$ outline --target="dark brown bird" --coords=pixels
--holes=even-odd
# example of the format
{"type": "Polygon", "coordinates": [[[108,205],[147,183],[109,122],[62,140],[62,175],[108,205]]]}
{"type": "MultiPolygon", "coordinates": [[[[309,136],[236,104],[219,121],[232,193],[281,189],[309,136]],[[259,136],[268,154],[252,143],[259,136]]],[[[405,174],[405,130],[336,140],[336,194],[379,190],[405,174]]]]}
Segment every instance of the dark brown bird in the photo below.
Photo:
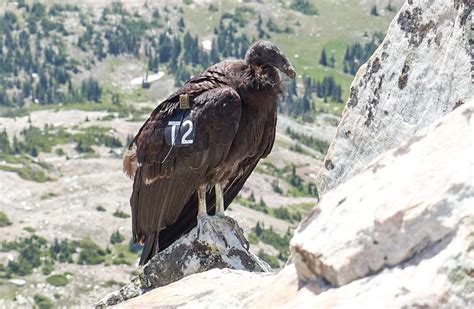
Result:
{"type": "Polygon", "coordinates": [[[144,244],[140,265],[144,264],[157,253],[165,249],[182,235],[191,230],[197,223],[202,224],[209,218],[207,213],[223,216],[225,210],[241,189],[261,158],[265,158],[270,152],[274,143],[277,117],[277,100],[281,90],[281,81],[277,68],[291,78],[295,78],[295,70],[280,50],[271,42],[260,40],[252,45],[243,60],[224,61],[214,65],[189,80],[155,109],[133,140],[123,160],[124,170],[130,177],[134,177],[133,192],[131,197],[133,240],[144,244]]]}

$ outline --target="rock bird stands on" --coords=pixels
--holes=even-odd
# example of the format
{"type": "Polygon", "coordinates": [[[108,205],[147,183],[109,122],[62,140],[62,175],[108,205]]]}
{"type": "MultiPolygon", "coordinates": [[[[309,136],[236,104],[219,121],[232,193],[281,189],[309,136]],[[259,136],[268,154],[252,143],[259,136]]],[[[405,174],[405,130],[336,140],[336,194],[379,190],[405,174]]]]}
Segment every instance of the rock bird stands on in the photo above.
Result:
{"type": "Polygon", "coordinates": [[[274,143],[277,117],[277,98],[281,90],[281,81],[277,68],[291,78],[295,78],[295,70],[280,50],[271,42],[260,40],[252,45],[243,60],[223,61],[194,76],[156,108],[134,138],[124,158],[124,170],[130,177],[134,177],[133,192],[131,198],[133,236],[135,241],[144,244],[140,265],[144,264],[157,253],[165,249],[181,236],[191,230],[198,223],[201,227],[209,218],[208,213],[223,216],[225,210],[241,189],[261,158],[265,158],[270,152],[274,143]]]}

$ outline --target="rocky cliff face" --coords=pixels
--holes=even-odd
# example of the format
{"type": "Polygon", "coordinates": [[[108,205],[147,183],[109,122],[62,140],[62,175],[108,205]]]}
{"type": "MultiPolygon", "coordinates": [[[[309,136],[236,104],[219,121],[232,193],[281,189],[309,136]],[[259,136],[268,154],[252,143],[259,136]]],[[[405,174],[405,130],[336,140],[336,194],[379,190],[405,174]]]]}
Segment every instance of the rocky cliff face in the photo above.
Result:
{"type": "Polygon", "coordinates": [[[474,92],[474,88],[471,79],[471,51],[470,42],[473,38],[471,29],[472,0],[409,0],[402,8],[391,24],[384,41],[365,65],[360,68],[351,86],[350,95],[335,137],[328,151],[324,164],[317,178],[319,189],[323,193],[352,177],[366,167],[368,163],[382,153],[399,145],[435,120],[448,113],[455,107],[466,102],[474,92]]]}

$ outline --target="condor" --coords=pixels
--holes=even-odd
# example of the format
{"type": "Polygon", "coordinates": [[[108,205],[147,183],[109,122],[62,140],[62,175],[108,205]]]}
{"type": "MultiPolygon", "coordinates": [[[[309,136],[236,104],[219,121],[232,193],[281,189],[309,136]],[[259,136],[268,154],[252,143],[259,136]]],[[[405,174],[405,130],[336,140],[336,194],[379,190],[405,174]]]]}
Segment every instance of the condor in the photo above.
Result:
{"type": "Polygon", "coordinates": [[[144,264],[157,253],[165,249],[181,236],[197,225],[202,226],[209,219],[209,215],[224,216],[224,211],[239,192],[261,158],[265,158],[270,152],[274,143],[277,117],[277,99],[283,87],[278,69],[294,80],[296,72],[282,52],[271,42],[259,40],[250,47],[244,60],[223,61],[214,65],[192,78],[157,107],[151,114],[131,143],[123,161],[124,170],[134,181],[131,199],[133,240],[144,244],[140,265],[144,264]]]}

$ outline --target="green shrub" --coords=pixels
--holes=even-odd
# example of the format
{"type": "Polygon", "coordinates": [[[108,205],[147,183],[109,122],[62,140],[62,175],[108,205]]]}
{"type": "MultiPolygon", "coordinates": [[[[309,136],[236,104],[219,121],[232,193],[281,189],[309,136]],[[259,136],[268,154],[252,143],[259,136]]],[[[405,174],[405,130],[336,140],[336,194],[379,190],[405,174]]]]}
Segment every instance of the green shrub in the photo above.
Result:
{"type": "Polygon", "coordinates": [[[31,167],[32,166],[27,166],[25,167],[24,167],[18,171],[18,175],[22,178],[26,180],[29,180],[37,182],[46,182],[51,180],[51,179],[43,170],[39,170],[31,167]]]}
{"type": "Polygon", "coordinates": [[[294,164],[288,165],[283,168],[279,168],[269,162],[264,162],[256,168],[259,172],[283,179],[291,186],[286,193],[286,195],[298,197],[308,196],[309,197],[318,197],[318,193],[317,188],[315,184],[311,182],[305,182],[296,172],[296,167],[294,164]]]}
{"type": "Polygon", "coordinates": [[[261,248],[258,253],[258,257],[260,258],[268,264],[273,268],[278,268],[280,267],[280,263],[279,263],[277,258],[273,256],[266,253],[265,254],[261,248]]]}
{"type": "Polygon", "coordinates": [[[33,234],[31,237],[12,242],[6,242],[2,243],[2,252],[6,249],[15,250],[19,251],[19,255],[17,259],[8,263],[6,269],[6,276],[10,277],[14,274],[25,276],[31,274],[34,268],[41,266],[43,259],[48,256],[47,245],[47,241],[43,238],[33,234]]]}
{"type": "Polygon", "coordinates": [[[129,218],[130,216],[130,215],[122,211],[117,209],[113,214],[113,216],[120,218],[129,218]]]}
{"type": "Polygon", "coordinates": [[[59,156],[64,156],[65,154],[64,150],[62,148],[58,148],[55,150],[55,154],[59,156]]]}
{"type": "Polygon", "coordinates": [[[289,243],[292,235],[289,229],[283,236],[274,231],[272,226],[267,229],[262,225],[258,221],[256,225],[252,230],[249,236],[253,233],[256,236],[251,236],[257,238],[257,240],[261,241],[272,246],[280,252],[278,258],[285,261],[289,258],[289,243]]]}
{"type": "Polygon", "coordinates": [[[106,210],[102,205],[98,205],[96,208],[97,211],[101,212],[105,212],[106,210]]]}
{"type": "Polygon", "coordinates": [[[119,256],[113,260],[113,264],[116,265],[131,265],[131,262],[124,256],[119,256]]]}
{"type": "Polygon", "coordinates": [[[44,194],[39,198],[42,200],[48,199],[50,198],[57,197],[57,194],[52,192],[49,192],[44,194]]]}
{"type": "Polygon", "coordinates": [[[140,271],[136,270],[134,270],[130,272],[131,275],[135,277],[136,276],[140,275],[140,271]]]}
{"type": "Polygon", "coordinates": [[[0,227],[3,227],[11,225],[12,223],[4,212],[0,211],[0,227]]]}
{"type": "Polygon", "coordinates": [[[272,215],[277,218],[287,221],[292,222],[292,223],[301,221],[303,215],[299,212],[287,207],[281,207],[272,209],[272,215]]]}
{"type": "Polygon", "coordinates": [[[304,153],[304,151],[300,144],[296,143],[292,146],[290,146],[290,150],[291,150],[298,153],[304,153]]]}
{"type": "Polygon", "coordinates": [[[3,170],[9,172],[13,172],[17,173],[20,177],[26,180],[29,180],[37,182],[43,182],[50,181],[51,179],[44,171],[34,167],[28,164],[29,165],[25,165],[22,167],[14,167],[2,165],[0,165],[0,170],[3,170]]]}
{"type": "Polygon", "coordinates": [[[53,243],[50,247],[49,250],[51,257],[55,260],[63,263],[67,262],[69,263],[73,263],[72,255],[77,251],[78,246],[77,242],[72,241],[68,241],[67,239],[59,241],[60,240],[55,239],[53,243]]]}
{"type": "Polygon", "coordinates": [[[48,309],[53,308],[53,302],[47,296],[37,294],[33,296],[35,303],[39,308],[40,309],[48,309]]]}
{"type": "Polygon", "coordinates": [[[245,199],[239,196],[234,200],[238,203],[242,205],[250,208],[270,215],[276,218],[284,220],[293,223],[301,221],[302,217],[302,213],[298,210],[289,207],[269,208],[266,204],[263,199],[260,199],[260,202],[258,203],[255,202],[251,195],[249,199],[245,199]]]}
{"type": "Polygon", "coordinates": [[[78,264],[96,265],[104,262],[106,254],[105,250],[101,249],[98,245],[89,238],[84,238],[77,244],[81,249],[80,256],[79,254],[78,264]]]}
{"type": "Polygon", "coordinates": [[[286,134],[290,136],[291,139],[296,140],[309,147],[323,154],[325,154],[327,151],[329,147],[329,143],[326,142],[312,137],[304,134],[301,134],[292,130],[288,127],[285,131],[286,134]]]}
{"type": "Polygon", "coordinates": [[[257,236],[255,232],[253,231],[251,231],[248,236],[248,239],[249,243],[254,245],[258,244],[259,241],[257,236]]]}
{"type": "Polygon", "coordinates": [[[293,0],[290,6],[291,9],[298,11],[306,15],[318,15],[319,13],[318,9],[310,2],[307,0],[293,0]]]}
{"type": "Polygon", "coordinates": [[[235,201],[240,204],[247,207],[264,213],[268,213],[268,208],[265,202],[261,198],[259,203],[256,202],[254,197],[252,193],[248,199],[243,198],[239,196],[236,197],[235,201]]]}
{"type": "Polygon", "coordinates": [[[52,285],[58,287],[66,286],[69,282],[68,278],[65,276],[61,274],[57,274],[59,275],[55,275],[49,276],[46,280],[47,282],[52,285]]]}
{"type": "Polygon", "coordinates": [[[125,239],[125,238],[119,231],[115,231],[117,232],[112,233],[110,240],[111,244],[115,244],[123,242],[125,239]]]}
{"type": "Polygon", "coordinates": [[[102,284],[105,287],[121,286],[125,286],[126,284],[126,283],[118,281],[111,279],[112,280],[108,280],[102,284]]]}
{"type": "Polygon", "coordinates": [[[49,275],[54,271],[54,267],[52,263],[50,262],[48,263],[44,263],[46,264],[42,267],[42,271],[44,275],[49,275]]]}
{"type": "Polygon", "coordinates": [[[278,179],[274,179],[271,184],[272,188],[274,192],[279,194],[283,194],[283,191],[279,185],[279,183],[278,179]]]}

